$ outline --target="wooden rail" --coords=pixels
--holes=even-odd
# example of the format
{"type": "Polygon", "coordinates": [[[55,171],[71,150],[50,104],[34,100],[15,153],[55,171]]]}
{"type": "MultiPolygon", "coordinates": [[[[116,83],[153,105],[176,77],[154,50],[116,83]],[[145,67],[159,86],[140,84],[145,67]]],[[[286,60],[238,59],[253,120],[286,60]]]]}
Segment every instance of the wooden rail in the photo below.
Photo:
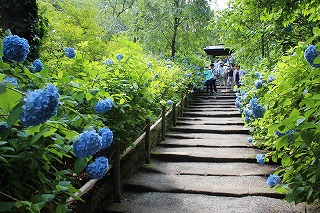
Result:
{"type": "MultiPolygon", "coordinates": [[[[148,117],[146,120],[146,125],[143,130],[144,132],[133,142],[133,146],[128,147],[123,153],[120,153],[120,143],[116,143],[116,148],[114,157],[113,161],[109,165],[108,171],[109,173],[113,168],[114,172],[114,202],[121,202],[121,178],[120,169],[121,165],[120,164],[121,160],[127,156],[134,148],[145,139],[145,163],[150,163],[150,135],[151,131],[155,129],[160,123],[162,124],[161,133],[161,140],[165,140],[166,126],[165,119],[173,112],[173,118],[172,125],[175,126],[177,119],[177,109],[180,105],[180,116],[182,116],[185,108],[189,102],[190,96],[189,90],[182,97],[181,101],[177,103],[173,103],[172,107],[166,112],[166,108],[167,107],[163,106],[160,118],[150,127],[150,120],[148,117]]],[[[98,181],[100,179],[92,179],[85,183],[79,190],[80,192],[75,193],[75,196],[80,197],[87,193],[98,181]]],[[[71,204],[75,201],[72,197],[69,197],[66,202],[67,206],[71,204]]]]}

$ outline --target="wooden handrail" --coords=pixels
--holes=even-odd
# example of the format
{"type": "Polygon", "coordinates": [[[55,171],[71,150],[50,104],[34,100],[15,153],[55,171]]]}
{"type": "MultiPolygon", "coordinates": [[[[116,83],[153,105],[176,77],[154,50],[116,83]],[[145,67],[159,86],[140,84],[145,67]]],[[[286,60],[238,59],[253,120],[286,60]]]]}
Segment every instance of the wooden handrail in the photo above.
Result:
{"type": "MultiPolygon", "coordinates": [[[[81,192],[76,192],[74,195],[78,197],[80,197],[87,193],[97,182],[100,179],[91,179],[83,185],[79,190],[81,192]]],[[[141,134],[133,143],[135,146],[139,144],[146,136],[146,132],[145,132],[141,134]]],[[[121,154],[120,155],[120,161],[131,151],[134,149],[134,148],[130,146],[121,154]]],[[[162,117],[161,117],[151,126],[150,127],[150,131],[151,131],[162,121],[162,117]]],[[[71,204],[75,201],[72,197],[70,197],[66,200],[66,204],[67,206],[71,204]]],[[[173,111],[172,106],[165,114],[165,118],[167,118],[172,111],[173,111]]],[[[175,105],[177,106],[182,106],[182,100],[186,97],[186,93],[183,97],[184,98],[175,105]]],[[[112,163],[109,164],[108,172],[112,169],[114,164],[112,163]]],[[[145,129],[146,125],[145,127],[142,129],[145,129]]]]}

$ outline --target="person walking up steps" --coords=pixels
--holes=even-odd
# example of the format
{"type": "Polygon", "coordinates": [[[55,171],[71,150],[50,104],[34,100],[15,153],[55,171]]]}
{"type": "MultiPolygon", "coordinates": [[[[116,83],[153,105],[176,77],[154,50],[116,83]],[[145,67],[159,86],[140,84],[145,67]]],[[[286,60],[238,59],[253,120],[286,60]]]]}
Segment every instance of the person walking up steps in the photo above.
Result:
{"type": "Polygon", "coordinates": [[[210,68],[208,67],[206,67],[204,73],[204,74],[206,78],[205,84],[206,86],[207,93],[209,93],[209,88],[210,90],[210,94],[214,93],[213,92],[213,76],[210,68]]]}
{"type": "Polygon", "coordinates": [[[226,90],[228,90],[228,89],[233,91],[234,83],[234,68],[232,63],[230,63],[228,68],[227,77],[227,81],[226,90]],[[229,85],[231,82],[231,86],[229,89],[229,85]]]}
{"type": "Polygon", "coordinates": [[[212,73],[213,85],[213,89],[215,93],[217,93],[216,82],[218,73],[217,69],[216,69],[214,64],[210,64],[210,68],[212,73]]]}
{"type": "Polygon", "coordinates": [[[240,82],[243,72],[244,71],[240,70],[240,66],[238,65],[237,65],[235,70],[234,71],[234,83],[237,85],[238,89],[241,85],[240,82]]]}

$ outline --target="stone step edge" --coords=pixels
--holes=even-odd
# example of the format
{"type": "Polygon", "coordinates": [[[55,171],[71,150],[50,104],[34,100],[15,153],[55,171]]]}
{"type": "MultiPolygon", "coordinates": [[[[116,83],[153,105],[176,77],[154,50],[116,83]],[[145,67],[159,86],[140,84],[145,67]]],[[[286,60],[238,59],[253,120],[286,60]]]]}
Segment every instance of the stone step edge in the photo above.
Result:
{"type": "Polygon", "coordinates": [[[141,182],[137,183],[128,181],[124,183],[124,188],[126,191],[143,192],[157,192],[176,193],[197,194],[201,194],[214,196],[231,197],[236,197],[257,196],[261,196],[274,198],[283,199],[285,195],[276,193],[275,191],[269,190],[265,188],[259,187],[252,188],[248,190],[243,188],[236,189],[232,188],[233,192],[228,192],[229,189],[225,188],[211,188],[211,190],[207,187],[196,187],[187,189],[186,187],[181,188],[173,185],[167,184],[162,184],[158,186],[146,184],[141,182]]]}

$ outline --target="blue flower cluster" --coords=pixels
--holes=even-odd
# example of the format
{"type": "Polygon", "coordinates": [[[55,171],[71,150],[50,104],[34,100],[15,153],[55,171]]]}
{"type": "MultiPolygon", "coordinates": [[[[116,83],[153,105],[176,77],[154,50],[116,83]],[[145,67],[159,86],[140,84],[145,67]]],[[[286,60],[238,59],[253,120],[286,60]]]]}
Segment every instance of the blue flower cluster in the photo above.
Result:
{"type": "Polygon", "coordinates": [[[239,100],[237,100],[236,99],[235,104],[239,109],[241,105],[241,104],[239,100]]]}
{"type": "Polygon", "coordinates": [[[170,107],[173,103],[171,100],[168,100],[167,103],[170,107]]]}
{"type": "Polygon", "coordinates": [[[251,143],[252,143],[253,139],[250,135],[247,139],[248,142],[251,143]]]}
{"type": "Polygon", "coordinates": [[[40,59],[37,59],[32,62],[33,69],[31,69],[35,72],[41,72],[39,71],[43,70],[44,66],[40,59]]]}
{"type": "Polygon", "coordinates": [[[16,35],[11,35],[6,37],[5,37],[2,42],[2,52],[5,58],[5,59],[20,62],[24,62],[27,56],[30,51],[30,47],[27,40],[16,35]]]}
{"type": "Polygon", "coordinates": [[[154,76],[154,78],[158,78],[159,76],[159,74],[157,72],[154,76]]]}
{"type": "Polygon", "coordinates": [[[116,57],[119,61],[123,59],[125,57],[123,55],[119,53],[119,54],[116,55],[116,57]]]}
{"type": "Polygon", "coordinates": [[[68,47],[66,48],[65,48],[64,52],[66,56],[66,57],[70,58],[74,58],[76,56],[76,52],[75,52],[74,48],[68,47]]]}
{"type": "Polygon", "coordinates": [[[94,162],[88,165],[86,171],[91,178],[95,179],[99,179],[103,178],[106,173],[107,173],[109,166],[108,158],[102,156],[97,158],[96,158],[94,162]]]}
{"type": "Polygon", "coordinates": [[[293,137],[292,136],[295,132],[295,130],[289,130],[283,133],[279,132],[280,131],[275,131],[274,134],[279,138],[285,135],[289,135],[289,137],[293,137]]]}
{"type": "Polygon", "coordinates": [[[252,98],[249,104],[250,104],[250,108],[252,112],[253,116],[255,116],[257,118],[261,118],[263,117],[265,112],[265,108],[261,106],[258,102],[258,99],[256,98],[252,98]]]}
{"type": "Polygon", "coordinates": [[[267,179],[266,183],[271,187],[273,187],[279,183],[281,182],[281,180],[279,176],[277,175],[270,174],[268,178],[267,179]]]}
{"type": "Polygon", "coordinates": [[[244,108],[243,113],[245,116],[245,117],[249,117],[253,114],[251,112],[248,108],[244,108]]]}
{"type": "Polygon", "coordinates": [[[113,140],[113,132],[108,128],[101,128],[98,132],[99,134],[102,138],[102,149],[108,148],[111,144],[113,140]]]}
{"type": "Polygon", "coordinates": [[[320,64],[314,64],[314,60],[320,55],[316,48],[317,47],[313,45],[309,45],[305,51],[304,53],[304,57],[309,64],[313,67],[318,68],[320,68],[320,64]]]}
{"type": "Polygon", "coordinates": [[[36,90],[32,92],[28,91],[27,97],[24,100],[25,104],[22,106],[23,110],[21,117],[21,121],[26,127],[33,126],[44,123],[52,117],[56,115],[59,103],[59,98],[60,96],[57,89],[53,84],[49,84],[46,88],[36,90]]]}
{"type": "Polygon", "coordinates": [[[260,80],[256,80],[255,83],[254,83],[256,88],[259,89],[262,87],[263,81],[262,79],[258,79],[260,80]]]}
{"type": "Polygon", "coordinates": [[[191,77],[192,75],[192,73],[187,74],[189,73],[186,73],[185,75],[184,73],[184,77],[191,77]]]}
{"type": "Polygon", "coordinates": [[[110,65],[114,64],[114,61],[108,58],[109,59],[107,59],[102,63],[105,65],[110,65]]]}
{"type": "Polygon", "coordinates": [[[10,84],[13,85],[17,90],[19,87],[19,85],[17,79],[14,77],[13,77],[8,76],[4,78],[2,82],[6,84],[10,84]]]}
{"type": "Polygon", "coordinates": [[[261,74],[259,72],[255,72],[256,77],[261,78],[261,74]]]}
{"type": "Polygon", "coordinates": [[[9,125],[8,124],[4,122],[0,122],[0,134],[2,134],[5,130],[10,129],[9,125]]]}
{"type": "Polygon", "coordinates": [[[267,83],[274,82],[272,81],[276,80],[276,77],[271,74],[270,74],[267,79],[267,83]]]}
{"type": "Polygon", "coordinates": [[[173,83],[170,85],[173,87],[176,85],[173,83]]]}
{"type": "Polygon", "coordinates": [[[74,153],[77,158],[82,158],[87,157],[93,155],[99,151],[102,147],[102,139],[101,137],[96,131],[92,130],[90,131],[85,131],[82,133],[81,133],[79,138],[73,145],[74,153]]]}
{"type": "Polygon", "coordinates": [[[110,98],[106,98],[108,99],[99,100],[97,104],[94,106],[94,110],[98,113],[103,114],[101,113],[105,113],[111,109],[113,105],[112,99],[110,98]]]}
{"type": "Polygon", "coordinates": [[[151,65],[151,62],[147,62],[147,67],[151,67],[152,63],[151,65]]]}
{"type": "Polygon", "coordinates": [[[257,163],[262,164],[266,163],[265,162],[265,159],[264,154],[257,154],[256,157],[257,163]]]}

